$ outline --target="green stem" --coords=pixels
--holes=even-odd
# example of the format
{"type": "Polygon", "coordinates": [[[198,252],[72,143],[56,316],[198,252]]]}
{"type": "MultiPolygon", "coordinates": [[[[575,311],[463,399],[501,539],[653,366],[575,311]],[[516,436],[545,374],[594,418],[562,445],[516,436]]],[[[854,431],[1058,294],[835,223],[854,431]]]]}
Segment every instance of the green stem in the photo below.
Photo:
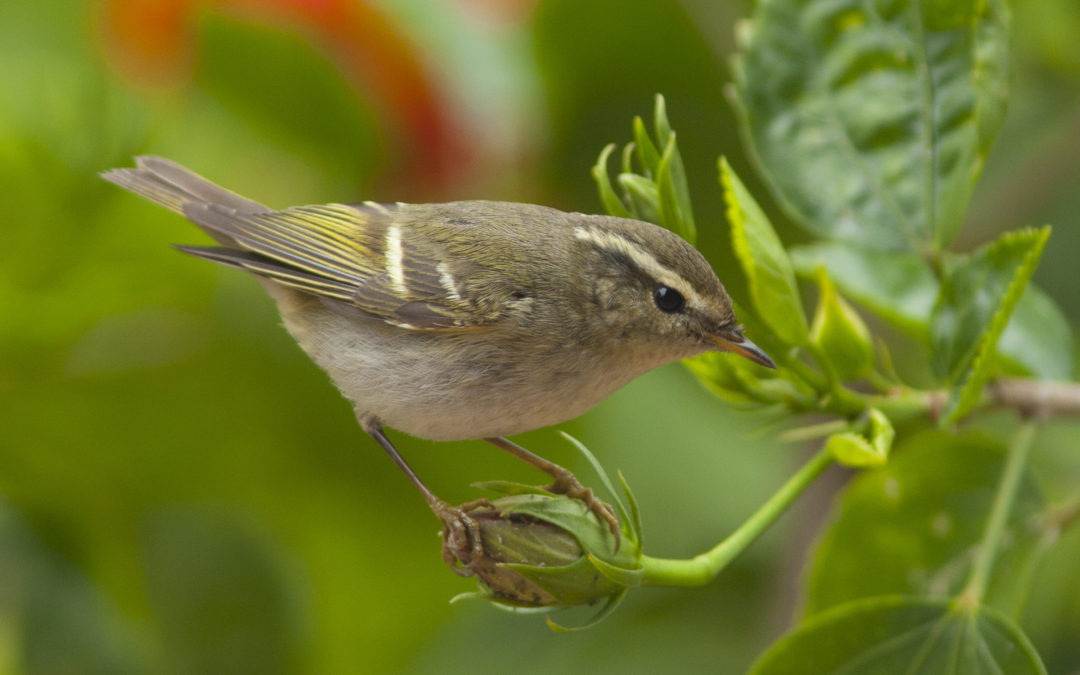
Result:
{"type": "Polygon", "coordinates": [[[932,409],[933,397],[933,392],[918,390],[909,389],[888,394],[878,395],[857,395],[862,397],[867,407],[874,407],[887,415],[894,423],[904,421],[927,414],[932,409]]]}
{"type": "Polygon", "coordinates": [[[849,430],[852,423],[846,419],[838,419],[826,422],[787,429],[778,435],[779,440],[786,443],[801,442],[821,438],[849,430]]]}
{"type": "Polygon", "coordinates": [[[898,382],[892,379],[880,372],[874,370],[867,374],[867,380],[872,386],[882,392],[887,392],[897,387],[898,382]]]}
{"type": "Polygon", "coordinates": [[[1036,429],[1035,423],[1026,420],[1016,432],[1009,447],[1006,465],[1001,477],[983,536],[967,583],[957,600],[957,604],[965,608],[974,609],[982,602],[989,582],[994,563],[998,553],[1001,537],[1020,486],[1021,480],[1036,429]]]}
{"type": "Polygon", "coordinates": [[[822,449],[802,467],[763,505],[733,533],[711,550],[689,559],[668,559],[643,556],[642,561],[644,568],[643,584],[671,586],[701,586],[711,582],[728,563],[744,550],[776,520],[790,505],[833,461],[831,455],[822,449]]]}

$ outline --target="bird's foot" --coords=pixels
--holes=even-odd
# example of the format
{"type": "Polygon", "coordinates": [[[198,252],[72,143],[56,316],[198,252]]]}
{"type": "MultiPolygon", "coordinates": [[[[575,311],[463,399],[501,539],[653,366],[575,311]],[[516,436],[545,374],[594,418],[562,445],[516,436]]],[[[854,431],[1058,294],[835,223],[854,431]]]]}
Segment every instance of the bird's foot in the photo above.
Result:
{"type": "Polygon", "coordinates": [[[443,548],[442,552],[444,560],[455,573],[465,577],[472,576],[471,563],[483,555],[482,541],[479,527],[474,519],[467,514],[470,510],[483,507],[493,507],[488,499],[481,498],[459,506],[452,506],[444,502],[434,505],[432,509],[443,525],[442,535],[443,541],[443,548]]]}
{"type": "Polygon", "coordinates": [[[581,500],[602,522],[606,522],[615,540],[615,550],[618,551],[621,541],[621,533],[619,521],[611,505],[596,497],[592,489],[582,485],[573,473],[561,466],[551,473],[555,480],[553,484],[544,488],[550,492],[566,495],[571,498],[581,500]]]}

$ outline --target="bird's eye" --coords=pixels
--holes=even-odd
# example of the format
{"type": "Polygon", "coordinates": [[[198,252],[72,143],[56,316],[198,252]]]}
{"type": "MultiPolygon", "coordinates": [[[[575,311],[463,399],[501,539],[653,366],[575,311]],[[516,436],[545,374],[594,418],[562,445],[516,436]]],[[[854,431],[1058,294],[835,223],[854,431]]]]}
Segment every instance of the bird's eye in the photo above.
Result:
{"type": "Polygon", "coordinates": [[[657,287],[654,293],[654,301],[657,307],[662,311],[666,313],[674,313],[682,310],[685,305],[685,300],[682,294],[678,291],[670,287],[661,285],[657,287]]]}

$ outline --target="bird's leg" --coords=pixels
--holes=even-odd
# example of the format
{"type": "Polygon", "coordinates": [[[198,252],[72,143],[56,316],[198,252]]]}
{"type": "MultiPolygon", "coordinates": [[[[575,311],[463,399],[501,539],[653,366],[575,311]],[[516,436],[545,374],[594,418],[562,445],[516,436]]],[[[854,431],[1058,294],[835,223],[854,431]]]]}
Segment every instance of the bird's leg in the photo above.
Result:
{"type": "Polygon", "coordinates": [[[509,453],[555,478],[554,483],[546,488],[550,491],[583,501],[601,520],[607,523],[615,539],[617,547],[621,539],[619,521],[610,505],[594,496],[593,489],[584,487],[572,472],[529,451],[503,437],[491,437],[483,440],[509,453]]]}
{"type": "Polygon", "coordinates": [[[447,563],[454,571],[462,576],[471,576],[472,572],[468,569],[468,561],[478,558],[483,552],[479,529],[476,523],[467,513],[467,509],[482,505],[490,505],[486,500],[477,500],[461,507],[454,506],[442,500],[423,483],[389,440],[378,422],[362,418],[360,422],[362,427],[383,449],[397,466],[408,478],[422,495],[429,507],[442,523],[444,528],[444,542],[443,555],[447,563]],[[463,561],[466,565],[463,569],[457,561],[463,561]]]}

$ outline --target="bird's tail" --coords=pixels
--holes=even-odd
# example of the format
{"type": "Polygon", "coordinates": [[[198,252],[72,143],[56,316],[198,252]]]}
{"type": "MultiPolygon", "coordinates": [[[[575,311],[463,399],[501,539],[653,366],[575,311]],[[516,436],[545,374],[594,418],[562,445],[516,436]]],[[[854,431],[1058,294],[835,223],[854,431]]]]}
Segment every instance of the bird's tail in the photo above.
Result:
{"type": "MultiPolygon", "coordinates": [[[[101,174],[102,178],[142,196],[179,214],[191,217],[193,204],[221,207],[243,214],[263,213],[270,212],[269,208],[216,185],[175,162],[157,156],[138,156],[135,168],[112,169],[101,174]]],[[[218,232],[205,228],[207,232],[221,243],[228,245],[233,244],[218,232]]]]}

